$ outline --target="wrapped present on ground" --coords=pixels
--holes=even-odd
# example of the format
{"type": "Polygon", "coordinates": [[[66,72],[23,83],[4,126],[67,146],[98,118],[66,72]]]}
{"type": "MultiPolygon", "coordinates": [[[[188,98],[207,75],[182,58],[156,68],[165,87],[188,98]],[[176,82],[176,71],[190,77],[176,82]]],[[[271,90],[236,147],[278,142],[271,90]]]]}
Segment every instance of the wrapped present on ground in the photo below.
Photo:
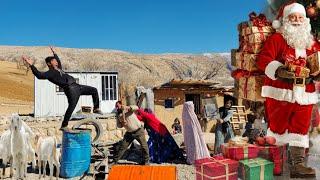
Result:
{"type": "Polygon", "coordinates": [[[236,160],[249,159],[255,158],[257,157],[259,152],[259,148],[255,145],[250,144],[243,146],[231,146],[230,144],[226,143],[224,144],[222,144],[221,147],[223,154],[224,157],[236,160]]]}
{"type": "Polygon", "coordinates": [[[241,52],[236,52],[235,55],[235,67],[238,67],[236,68],[241,69],[249,71],[257,71],[258,69],[257,65],[256,67],[256,62],[257,54],[252,54],[241,52]]]}
{"type": "Polygon", "coordinates": [[[273,180],[273,172],[274,164],[270,161],[260,158],[257,158],[253,159],[247,159],[239,161],[239,177],[244,180],[273,180]]]}
{"type": "Polygon", "coordinates": [[[264,76],[262,75],[258,75],[260,76],[251,76],[247,77],[247,76],[239,78],[239,88],[237,89],[238,93],[238,98],[240,98],[255,101],[263,101],[266,99],[261,96],[261,94],[262,86],[264,82],[264,76]]]}
{"type": "Polygon", "coordinates": [[[310,75],[315,76],[317,76],[320,72],[320,59],[319,61],[320,56],[320,52],[317,52],[307,57],[307,66],[310,70],[310,75]]]}
{"type": "Polygon", "coordinates": [[[246,146],[250,143],[248,143],[248,139],[249,138],[240,136],[236,136],[232,138],[228,141],[227,145],[228,143],[228,146],[246,146]]]}
{"type": "Polygon", "coordinates": [[[284,166],[286,162],[287,150],[287,144],[283,144],[285,145],[266,146],[258,146],[259,150],[258,157],[260,157],[268,160],[273,162],[274,163],[274,167],[273,174],[276,175],[281,175],[283,171],[284,166]]]}
{"type": "Polygon", "coordinates": [[[196,173],[196,179],[199,180],[209,180],[213,179],[218,180],[223,180],[227,179],[232,180],[237,180],[238,178],[238,162],[230,159],[226,159],[222,157],[212,157],[214,158],[209,158],[199,159],[195,161],[196,173]]]}

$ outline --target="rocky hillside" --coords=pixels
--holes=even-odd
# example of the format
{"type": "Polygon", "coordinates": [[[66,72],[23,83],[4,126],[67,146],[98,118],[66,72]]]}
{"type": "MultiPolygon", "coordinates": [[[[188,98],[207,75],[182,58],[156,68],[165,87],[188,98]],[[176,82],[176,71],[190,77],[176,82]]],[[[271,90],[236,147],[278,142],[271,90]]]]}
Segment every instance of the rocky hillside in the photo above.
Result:
{"type": "MultiPolygon", "coordinates": [[[[221,83],[221,85],[233,85],[233,80],[227,67],[228,58],[225,55],[208,53],[202,54],[136,54],[120,51],[96,49],[84,49],[62,48],[57,47],[56,50],[62,61],[63,68],[68,71],[118,71],[120,82],[130,87],[134,87],[138,85],[149,87],[160,85],[174,78],[182,78],[205,79],[221,83]]],[[[45,47],[29,47],[7,46],[0,46],[0,61],[21,61],[21,56],[24,55],[31,57],[36,61],[36,66],[46,71],[46,66],[43,59],[51,54],[49,48],[45,47]]]]}

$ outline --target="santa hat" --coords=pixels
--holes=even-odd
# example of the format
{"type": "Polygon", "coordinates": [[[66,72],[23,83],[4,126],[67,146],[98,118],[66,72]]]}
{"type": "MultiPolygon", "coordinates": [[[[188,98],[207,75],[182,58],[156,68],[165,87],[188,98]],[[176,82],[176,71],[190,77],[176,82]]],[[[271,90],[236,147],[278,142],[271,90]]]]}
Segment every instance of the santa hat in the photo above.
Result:
{"type": "Polygon", "coordinates": [[[278,14],[277,19],[272,22],[272,27],[275,29],[279,29],[281,27],[281,23],[283,20],[285,18],[291,14],[294,13],[299,13],[306,17],[306,11],[303,5],[302,5],[298,3],[290,3],[285,5],[280,8],[278,14]]]}

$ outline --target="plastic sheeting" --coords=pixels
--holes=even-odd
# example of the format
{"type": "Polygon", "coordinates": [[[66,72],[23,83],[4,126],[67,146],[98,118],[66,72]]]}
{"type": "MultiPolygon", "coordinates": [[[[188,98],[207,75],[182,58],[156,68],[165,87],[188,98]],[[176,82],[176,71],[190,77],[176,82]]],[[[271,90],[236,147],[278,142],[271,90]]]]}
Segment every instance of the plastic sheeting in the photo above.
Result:
{"type": "Polygon", "coordinates": [[[147,88],[147,89],[142,86],[138,86],[140,87],[137,87],[137,96],[138,98],[141,94],[142,93],[146,93],[146,96],[144,100],[143,99],[142,107],[140,108],[148,109],[152,111],[153,113],[154,111],[154,94],[151,88],[147,88]]]}
{"type": "Polygon", "coordinates": [[[219,111],[215,104],[206,104],[205,107],[205,117],[211,119],[216,119],[220,118],[219,111]]]}

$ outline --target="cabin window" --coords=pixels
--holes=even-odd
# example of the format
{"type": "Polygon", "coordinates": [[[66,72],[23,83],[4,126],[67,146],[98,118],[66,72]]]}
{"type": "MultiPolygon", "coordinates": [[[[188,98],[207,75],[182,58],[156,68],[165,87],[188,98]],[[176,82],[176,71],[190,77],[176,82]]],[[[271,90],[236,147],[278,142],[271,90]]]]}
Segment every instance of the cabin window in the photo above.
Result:
{"type": "Polygon", "coordinates": [[[106,75],[102,76],[102,100],[117,100],[117,76],[113,75],[106,75]]]}
{"type": "Polygon", "coordinates": [[[165,108],[174,108],[174,104],[173,99],[169,98],[170,99],[165,99],[164,104],[165,108]]]}

